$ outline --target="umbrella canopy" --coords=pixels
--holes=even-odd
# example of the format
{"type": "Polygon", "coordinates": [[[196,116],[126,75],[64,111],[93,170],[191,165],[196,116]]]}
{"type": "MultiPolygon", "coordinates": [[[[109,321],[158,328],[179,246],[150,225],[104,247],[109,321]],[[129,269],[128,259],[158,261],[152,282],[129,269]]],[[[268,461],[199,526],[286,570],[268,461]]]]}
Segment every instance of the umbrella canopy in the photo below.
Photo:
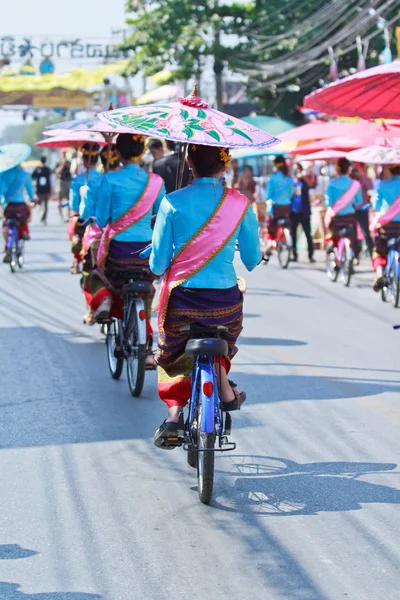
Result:
{"type": "Polygon", "coordinates": [[[159,87],[142,95],[141,97],[137,99],[136,104],[142,104],[153,103],[163,101],[167,101],[174,98],[176,99],[179,94],[177,86],[171,84],[167,84],[159,87]]]}
{"type": "Polygon", "coordinates": [[[257,115],[253,116],[244,117],[242,120],[264,131],[266,131],[273,135],[278,135],[284,132],[295,129],[295,126],[291,123],[282,119],[274,117],[261,115],[257,115]]]}
{"type": "Polygon", "coordinates": [[[358,117],[365,119],[400,119],[400,59],[390,63],[374,67],[347,77],[340,81],[329,85],[312,93],[306,97],[304,103],[306,107],[324,113],[337,116],[358,117]]]}
{"type": "Polygon", "coordinates": [[[293,155],[307,155],[311,153],[322,151],[349,151],[357,149],[365,145],[358,139],[336,137],[338,138],[330,138],[318,141],[298,147],[297,149],[290,152],[293,155]]]}
{"type": "Polygon", "coordinates": [[[324,150],[319,152],[311,153],[304,157],[304,160],[309,161],[319,161],[317,160],[326,161],[335,160],[349,155],[345,151],[333,150],[324,150]]]}
{"type": "Polygon", "coordinates": [[[27,160],[30,155],[32,151],[30,145],[25,144],[16,143],[18,144],[9,144],[0,146],[0,173],[7,171],[17,166],[21,163],[27,160]]]}
{"type": "Polygon", "coordinates": [[[178,102],[156,105],[143,105],[99,113],[99,118],[109,124],[126,127],[132,132],[183,143],[189,142],[202,145],[230,147],[268,147],[276,144],[280,141],[276,137],[232,116],[211,108],[198,96],[197,85],[187,98],[180,98],[178,102]]]}
{"type": "Polygon", "coordinates": [[[109,124],[95,117],[90,117],[83,119],[66,121],[52,125],[46,128],[45,135],[55,135],[51,132],[60,132],[64,134],[64,130],[77,131],[84,131],[101,133],[106,134],[131,133],[131,129],[125,127],[121,127],[114,124],[109,124]]]}
{"type": "Polygon", "coordinates": [[[400,165],[400,147],[375,145],[354,151],[347,155],[350,160],[368,164],[377,164],[400,165]]]}
{"type": "MultiPolygon", "coordinates": [[[[304,142],[312,142],[329,138],[346,137],[371,140],[376,138],[399,137],[399,128],[395,126],[365,121],[361,120],[353,123],[343,122],[329,122],[317,121],[304,125],[283,133],[279,136],[282,141],[304,142]]],[[[366,145],[372,145],[374,141],[367,141],[366,145]]]]}
{"type": "Polygon", "coordinates": [[[70,132],[64,131],[63,135],[51,136],[36,143],[36,146],[47,148],[58,148],[79,147],[89,142],[98,144],[100,146],[105,146],[107,142],[106,142],[101,134],[93,132],[70,132]]]}

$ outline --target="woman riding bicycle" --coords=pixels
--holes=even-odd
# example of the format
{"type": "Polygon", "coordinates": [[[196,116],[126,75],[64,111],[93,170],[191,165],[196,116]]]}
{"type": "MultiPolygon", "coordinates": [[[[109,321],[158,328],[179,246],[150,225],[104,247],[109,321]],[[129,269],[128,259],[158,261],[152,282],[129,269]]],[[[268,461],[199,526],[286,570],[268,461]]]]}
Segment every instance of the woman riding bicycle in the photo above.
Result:
{"type": "Polygon", "coordinates": [[[183,410],[190,396],[192,359],[184,354],[188,336],[180,331],[184,325],[194,323],[204,326],[222,325],[228,328],[226,338],[229,348],[229,357],[220,359],[221,371],[222,400],[224,409],[237,410],[245,400],[245,393],[230,385],[227,376],[231,361],[237,351],[235,344],[242,329],[243,307],[243,297],[238,287],[236,273],[233,265],[236,243],[238,242],[242,261],[250,272],[261,260],[258,236],[258,224],[249,200],[237,191],[226,188],[220,184],[219,179],[230,164],[229,152],[225,148],[189,145],[188,162],[195,179],[191,185],[169,195],[163,200],[155,226],[150,264],[151,270],[157,275],[165,274],[159,309],[159,343],[156,358],[158,365],[158,389],[160,397],[168,406],[168,416],[155,434],[155,444],[162,447],[162,438],[176,437],[183,424],[183,410]]]}
{"type": "MultiPolygon", "coordinates": [[[[97,258],[97,252],[102,234],[101,230],[96,223],[91,223],[85,229],[82,241],[82,249],[81,254],[82,258],[83,290],[85,297],[88,310],[83,319],[84,323],[91,326],[96,323],[93,312],[91,307],[94,296],[103,286],[98,277],[91,275],[97,258]]],[[[102,177],[92,182],[91,186],[85,186],[82,196],[80,211],[80,219],[86,221],[95,217],[96,210],[102,177]]],[[[118,170],[120,165],[120,160],[118,152],[105,146],[100,153],[100,158],[104,169],[108,168],[108,172],[114,172],[118,170]]]]}
{"type": "Polygon", "coordinates": [[[355,211],[357,206],[361,206],[363,201],[361,187],[359,182],[349,177],[349,173],[351,164],[346,158],[340,158],[336,166],[337,177],[331,180],[327,188],[326,197],[326,204],[328,208],[325,218],[325,227],[330,230],[331,236],[331,244],[337,243],[338,233],[341,228],[350,228],[352,232],[351,237],[353,241],[353,247],[355,247],[356,223],[355,211]]]}
{"type": "Polygon", "coordinates": [[[277,156],[274,161],[274,165],[276,170],[269,179],[266,190],[267,199],[270,203],[270,215],[268,221],[268,246],[266,252],[269,255],[272,243],[275,239],[277,230],[277,219],[286,217],[289,222],[291,210],[291,202],[294,190],[294,183],[289,173],[289,169],[284,156],[277,156]]]}
{"type": "Polygon", "coordinates": [[[387,243],[389,238],[400,236],[400,165],[394,165],[390,167],[391,178],[380,183],[378,190],[377,202],[375,207],[378,212],[382,212],[377,222],[373,228],[377,236],[374,240],[373,265],[377,278],[372,289],[377,292],[385,286],[386,281],[384,275],[384,269],[387,263],[388,248],[387,243]]]}
{"type": "MultiPolygon", "coordinates": [[[[153,173],[146,173],[140,166],[140,161],[146,150],[145,140],[142,135],[120,134],[117,139],[116,146],[120,161],[124,166],[121,170],[104,175],[99,191],[96,212],[96,221],[101,228],[106,227],[102,237],[97,257],[97,266],[104,283],[93,297],[92,307],[99,322],[109,318],[111,309],[120,312],[122,305],[117,294],[126,282],[126,275],[136,269],[149,268],[148,259],[140,258],[139,253],[151,243],[153,215],[157,213],[162,199],[165,195],[165,188],[162,178],[153,173]]],[[[151,305],[154,292],[145,299],[145,306],[149,327],[151,315],[151,305]]],[[[146,279],[151,281],[155,278],[150,272],[146,279]]]]}
{"type": "MultiPolygon", "coordinates": [[[[17,219],[19,223],[19,235],[20,239],[29,240],[29,232],[28,223],[31,213],[30,207],[25,200],[25,191],[32,202],[34,195],[31,176],[20,165],[0,174],[0,200],[4,211],[3,236],[6,244],[8,234],[7,219],[17,219]]],[[[2,262],[10,262],[10,253],[5,246],[5,255],[2,262]]]]}
{"type": "Polygon", "coordinates": [[[73,274],[79,274],[79,265],[82,260],[81,252],[82,250],[82,238],[85,231],[79,225],[79,220],[82,219],[84,208],[85,187],[90,188],[99,179],[101,175],[96,169],[99,156],[99,146],[94,143],[85,143],[82,149],[82,160],[85,170],[74,179],[70,191],[69,202],[71,213],[71,217],[69,221],[68,230],[69,236],[71,240],[71,250],[74,258],[70,269],[73,274]]]}

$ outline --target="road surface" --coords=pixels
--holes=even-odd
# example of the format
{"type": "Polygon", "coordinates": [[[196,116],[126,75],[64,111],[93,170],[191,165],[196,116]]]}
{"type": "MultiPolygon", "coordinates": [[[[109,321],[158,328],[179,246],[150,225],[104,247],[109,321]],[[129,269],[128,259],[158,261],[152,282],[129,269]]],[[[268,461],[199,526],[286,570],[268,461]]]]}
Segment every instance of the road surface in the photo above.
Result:
{"type": "Polygon", "coordinates": [[[400,433],[400,333],[391,331],[400,314],[370,291],[371,274],[367,262],[359,268],[350,290],[327,281],[322,265],[292,264],[286,272],[279,269],[276,260],[248,276],[249,287],[245,303],[246,321],[232,375],[248,393],[248,403],[234,419],[235,453],[218,457],[214,498],[210,507],[199,504],[195,477],[183,451],[164,452],[153,447],[152,437],[166,410],[156,395],[156,373],[148,375],[142,399],[131,398],[125,376],[117,383],[108,375],[105,348],[98,329],[82,325],[84,308],[78,277],[69,275],[70,256],[66,236],[53,207],[49,227],[34,225],[24,272],[12,275],[6,265],[0,266],[0,600],[167,600],[172,599],[267,600],[397,600],[400,596],[400,433]]]}

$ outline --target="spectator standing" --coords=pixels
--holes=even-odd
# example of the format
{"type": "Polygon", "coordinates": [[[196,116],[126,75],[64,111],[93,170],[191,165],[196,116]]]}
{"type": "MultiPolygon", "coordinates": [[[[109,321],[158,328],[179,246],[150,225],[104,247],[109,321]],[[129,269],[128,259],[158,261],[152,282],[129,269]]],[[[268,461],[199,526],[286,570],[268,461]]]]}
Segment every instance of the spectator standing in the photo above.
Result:
{"type": "Polygon", "coordinates": [[[301,225],[305,234],[307,240],[309,261],[315,263],[313,244],[311,233],[311,212],[309,191],[310,187],[304,174],[302,165],[299,163],[294,166],[294,191],[291,204],[291,223],[293,243],[293,256],[292,260],[296,262],[298,260],[297,245],[297,234],[298,226],[301,225]]]}
{"type": "Polygon", "coordinates": [[[41,162],[41,166],[35,169],[32,175],[32,179],[36,182],[36,193],[38,200],[40,207],[41,205],[42,211],[41,222],[47,226],[48,204],[52,189],[51,188],[51,170],[46,166],[47,158],[43,156],[40,160],[41,162]]]}
{"type": "MultiPolygon", "coordinates": [[[[58,209],[61,217],[63,220],[63,209],[62,204],[69,201],[69,197],[71,185],[72,178],[71,167],[71,162],[67,159],[65,153],[62,161],[57,167],[55,172],[59,179],[60,184],[59,188],[58,209]]],[[[70,216],[70,209],[68,203],[68,220],[70,216]]]]}
{"type": "MultiPolygon", "coordinates": [[[[160,156],[153,164],[153,172],[162,177],[164,181],[167,194],[171,193],[177,189],[181,160],[179,153],[176,149],[176,143],[168,140],[166,144],[168,152],[162,157],[160,156]]],[[[188,186],[189,176],[189,170],[187,164],[185,163],[182,182],[182,188],[188,186]]]]}

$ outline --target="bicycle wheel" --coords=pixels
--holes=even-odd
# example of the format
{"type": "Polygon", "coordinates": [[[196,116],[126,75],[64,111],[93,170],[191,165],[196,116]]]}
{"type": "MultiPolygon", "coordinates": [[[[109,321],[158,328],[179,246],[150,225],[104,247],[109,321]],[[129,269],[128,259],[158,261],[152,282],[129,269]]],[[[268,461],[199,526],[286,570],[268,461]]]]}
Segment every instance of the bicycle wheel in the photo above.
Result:
{"type": "Polygon", "coordinates": [[[190,445],[188,450],[187,453],[187,461],[189,465],[193,468],[196,468],[197,466],[198,453],[196,447],[190,445]]]}
{"type": "Polygon", "coordinates": [[[326,257],[326,271],[329,278],[332,282],[336,282],[338,278],[339,274],[339,270],[337,267],[336,253],[336,249],[331,250],[333,251],[327,252],[326,257]]]}
{"type": "Polygon", "coordinates": [[[400,277],[398,276],[393,276],[391,283],[391,289],[392,303],[395,308],[398,308],[400,303],[400,277]]]}
{"type": "Polygon", "coordinates": [[[120,328],[121,326],[120,321],[113,320],[109,323],[107,323],[106,328],[106,340],[108,363],[110,372],[113,379],[118,380],[121,376],[123,370],[124,362],[124,358],[117,358],[115,355],[116,346],[120,347],[121,341],[120,328]]]}
{"type": "Polygon", "coordinates": [[[214,469],[215,453],[214,449],[215,443],[215,433],[205,433],[201,432],[202,414],[202,408],[200,404],[199,408],[197,434],[197,447],[199,451],[197,452],[197,464],[198,492],[201,503],[209,504],[212,496],[214,479],[214,469]]]}
{"type": "Polygon", "coordinates": [[[342,282],[345,287],[349,287],[351,279],[353,272],[353,261],[346,258],[342,262],[340,271],[341,275],[341,278],[342,282]]]}
{"type": "Polygon", "coordinates": [[[15,273],[17,269],[18,262],[17,253],[16,243],[15,238],[13,238],[12,249],[11,247],[10,258],[10,269],[12,273],[15,273]]]}
{"type": "Polygon", "coordinates": [[[131,307],[131,311],[126,338],[126,347],[128,354],[126,361],[128,382],[129,388],[132,396],[137,397],[142,393],[145,376],[146,348],[146,344],[138,344],[138,327],[136,307],[134,302],[131,307]]]}
{"type": "Polygon", "coordinates": [[[24,240],[19,241],[19,245],[17,255],[17,259],[19,268],[22,269],[24,265],[24,256],[25,244],[24,240]]]}
{"type": "Polygon", "coordinates": [[[279,263],[282,269],[286,269],[288,267],[290,259],[290,248],[286,241],[280,241],[282,242],[278,242],[277,249],[277,251],[279,263]]]}

